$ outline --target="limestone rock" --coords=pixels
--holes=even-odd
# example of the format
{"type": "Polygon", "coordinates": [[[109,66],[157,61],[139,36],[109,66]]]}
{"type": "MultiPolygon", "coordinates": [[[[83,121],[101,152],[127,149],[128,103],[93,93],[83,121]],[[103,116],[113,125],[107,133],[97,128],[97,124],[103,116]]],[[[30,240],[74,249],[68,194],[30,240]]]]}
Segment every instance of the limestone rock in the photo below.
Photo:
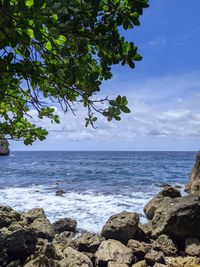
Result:
{"type": "Polygon", "coordinates": [[[153,227],[152,236],[158,236],[162,234],[165,234],[172,238],[183,239],[190,237],[194,237],[199,238],[200,236],[200,202],[198,196],[194,195],[193,195],[183,197],[175,199],[177,200],[169,205],[168,203],[164,204],[159,208],[156,209],[152,222],[152,229],[153,227]]]}
{"type": "Polygon", "coordinates": [[[147,263],[146,260],[141,260],[143,261],[140,261],[132,265],[131,267],[147,267],[147,263]]]}
{"type": "Polygon", "coordinates": [[[167,266],[174,267],[199,267],[200,265],[200,258],[192,257],[189,256],[185,257],[165,257],[165,264],[167,264],[167,266]]]}
{"type": "Polygon", "coordinates": [[[19,213],[15,211],[11,208],[6,206],[0,206],[0,228],[7,227],[13,222],[15,221],[19,221],[20,219],[20,213],[19,213]]]}
{"type": "Polygon", "coordinates": [[[144,208],[144,212],[147,218],[147,219],[151,220],[152,219],[157,208],[163,205],[164,204],[168,204],[166,205],[173,203],[173,199],[181,197],[180,191],[170,186],[165,186],[161,192],[160,192],[146,204],[144,208]]]}
{"type": "Polygon", "coordinates": [[[185,240],[185,250],[186,254],[190,255],[191,256],[199,256],[200,258],[200,240],[196,238],[189,238],[185,240]]]}
{"type": "Polygon", "coordinates": [[[186,187],[186,191],[190,194],[200,194],[200,151],[199,151],[196,156],[196,161],[194,166],[192,170],[192,172],[189,178],[189,182],[187,186],[186,187]]]}
{"type": "Polygon", "coordinates": [[[112,216],[111,216],[103,227],[101,234],[101,235],[107,239],[113,239],[118,240],[123,243],[127,245],[128,240],[133,238],[138,228],[139,219],[139,215],[137,213],[124,211],[120,213],[112,216]]]}
{"type": "Polygon", "coordinates": [[[115,262],[116,261],[109,261],[107,267],[129,267],[127,264],[115,262]]]}
{"type": "Polygon", "coordinates": [[[102,242],[97,251],[95,254],[96,259],[96,263],[98,267],[104,266],[110,261],[115,261],[122,264],[128,264],[128,265],[132,263],[134,257],[133,256],[132,250],[129,248],[128,248],[119,241],[109,239],[102,242]]]}
{"type": "Polygon", "coordinates": [[[9,148],[9,144],[6,138],[2,135],[0,135],[0,156],[8,156],[10,152],[9,148]]]}
{"type": "Polygon", "coordinates": [[[167,265],[159,263],[156,263],[152,266],[155,267],[166,267],[167,265]]]}
{"type": "Polygon", "coordinates": [[[143,258],[146,253],[150,250],[151,250],[152,246],[152,245],[147,243],[138,241],[136,240],[130,239],[128,242],[127,247],[131,248],[133,252],[134,256],[136,256],[138,258],[143,258]]]}
{"type": "Polygon", "coordinates": [[[60,267],[59,261],[51,259],[48,259],[48,257],[44,255],[39,255],[39,256],[29,261],[22,266],[25,267],[44,267],[48,266],[49,267],[60,267]]]}
{"type": "Polygon", "coordinates": [[[177,250],[176,246],[172,240],[166,235],[162,234],[164,235],[160,235],[157,240],[153,242],[153,246],[154,250],[159,251],[163,251],[166,256],[172,256],[176,254],[177,250]]]}
{"type": "Polygon", "coordinates": [[[150,250],[145,256],[145,258],[148,264],[153,265],[155,263],[162,263],[164,260],[164,253],[160,251],[150,250]]]}
{"type": "Polygon", "coordinates": [[[60,233],[66,231],[76,232],[77,221],[73,219],[69,218],[65,218],[61,219],[57,221],[52,224],[54,232],[56,233],[60,233]]]}
{"type": "Polygon", "coordinates": [[[67,247],[64,251],[65,258],[64,259],[60,261],[60,266],[63,267],[93,267],[93,265],[89,257],[82,253],[77,251],[70,247],[67,247]]]}
{"type": "Polygon", "coordinates": [[[95,253],[100,245],[103,240],[104,242],[104,238],[94,233],[84,232],[76,239],[75,240],[76,246],[79,251],[84,252],[88,252],[95,253]]]}

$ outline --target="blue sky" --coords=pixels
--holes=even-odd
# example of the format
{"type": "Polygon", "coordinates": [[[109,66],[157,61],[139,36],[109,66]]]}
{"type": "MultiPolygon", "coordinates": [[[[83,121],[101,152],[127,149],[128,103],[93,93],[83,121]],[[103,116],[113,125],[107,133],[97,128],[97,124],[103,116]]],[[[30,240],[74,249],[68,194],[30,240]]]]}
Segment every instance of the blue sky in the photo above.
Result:
{"type": "Polygon", "coordinates": [[[200,53],[200,21],[199,16],[200,4],[200,0],[151,0],[149,8],[145,10],[143,17],[141,19],[141,26],[136,28],[132,31],[121,32],[129,40],[134,41],[143,57],[143,61],[138,63],[135,69],[131,70],[127,67],[117,66],[113,67],[113,78],[102,85],[101,95],[104,96],[114,97],[120,94],[128,97],[131,114],[125,115],[121,122],[115,122],[107,123],[104,118],[100,118],[97,124],[98,129],[85,128],[84,123],[85,111],[80,108],[75,118],[72,114],[63,115],[58,111],[61,117],[61,125],[51,125],[46,119],[41,124],[50,130],[49,136],[45,142],[36,142],[33,146],[29,147],[24,146],[22,142],[11,142],[11,150],[199,150],[200,146],[200,53]]]}

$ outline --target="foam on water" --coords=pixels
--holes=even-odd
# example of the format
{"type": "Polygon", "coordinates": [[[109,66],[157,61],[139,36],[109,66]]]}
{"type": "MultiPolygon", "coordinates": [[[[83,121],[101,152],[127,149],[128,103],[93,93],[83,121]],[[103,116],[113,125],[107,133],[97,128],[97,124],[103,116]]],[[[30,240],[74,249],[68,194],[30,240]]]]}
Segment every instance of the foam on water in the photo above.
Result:
{"type": "MultiPolygon", "coordinates": [[[[4,205],[9,205],[17,210],[22,211],[37,207],[43,207],[46,213],[51,222],[64,217],[70,217],[76,219],[78,222],[78,228],[84,229],[90,231],[99,232],[106,221],[111,215],[125,210],[138,212],[143,214],[143,208],[145,204],[152,194],[145,195],[141,192],[137,192],[127,195],[107,195],[89,191],[83,192],[67,192],[64,197],[59,197],[55,195],[55,192],[52,192],[51,188],[46,188],[42,186],[34,186],[30,187],[5,188],[0,190],[0,203],[4,205]]],[[[144,221],[144,219],[141,215],[141,220],[144,221]]]]}

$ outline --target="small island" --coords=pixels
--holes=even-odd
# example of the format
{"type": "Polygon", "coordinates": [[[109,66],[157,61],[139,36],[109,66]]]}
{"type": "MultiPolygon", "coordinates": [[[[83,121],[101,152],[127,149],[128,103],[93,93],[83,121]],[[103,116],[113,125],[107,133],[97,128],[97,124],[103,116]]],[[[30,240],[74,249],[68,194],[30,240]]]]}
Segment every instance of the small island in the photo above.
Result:
{"type": "Polygon", "coordinates": [[[9,143],[7,139],[2,135],[0,135],[0,156],[8,156],[10,153],[9,147],[9,143]]]}

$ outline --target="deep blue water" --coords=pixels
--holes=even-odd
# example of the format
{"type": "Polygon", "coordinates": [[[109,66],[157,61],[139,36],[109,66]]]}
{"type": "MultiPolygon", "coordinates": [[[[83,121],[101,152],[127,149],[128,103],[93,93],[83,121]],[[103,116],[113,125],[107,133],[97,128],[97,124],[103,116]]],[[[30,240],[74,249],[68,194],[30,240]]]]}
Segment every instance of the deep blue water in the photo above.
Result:
{"type": "Polygon", "coordinates": [[[159,191],[162,184],[165,183],[184,186],[187,182],[190,173],[195,160],[195,152],[13,152],[10,157],[0,157],[0,203],[10,205],[20,210],[28,209],[34,207],[43,207],[52,222],[59,218],[69,216],[77,219],[80,227],[90,230],[99,231],[102,225],[112,213],[128,210],[141,212],[146,201],[159,191]],[[64,197],[54,196],[57,189],[63,189],[66,193],[64,197]]]}

